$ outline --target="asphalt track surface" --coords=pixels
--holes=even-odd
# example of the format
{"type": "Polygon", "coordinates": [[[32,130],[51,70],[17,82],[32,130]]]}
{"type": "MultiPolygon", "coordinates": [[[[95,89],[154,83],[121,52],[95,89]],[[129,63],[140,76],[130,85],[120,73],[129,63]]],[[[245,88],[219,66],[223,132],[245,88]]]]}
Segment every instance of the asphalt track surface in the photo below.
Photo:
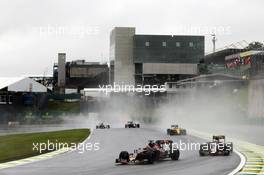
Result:
{"type": "Polygon", "coordinates": [[[192,142],[205,142],[198,138],[190,136],[167,136],[165,132],[164,133],[153,129],[111,129],[109,130],[95,130],[90,139],[85,142],[92,143],[100,143],[100,151],[87,151],[81,154],[76,151],[59,155],[51,159],[44,160],[11,168],[0,170],[0,175],[51,175],[100,175],[104,174],[109,175],[119,175],[123,174],[130,175],[170,175],[174,174],[181,175],[218,175],[227,174],[237,167],[240,162],[240,158],[234,152],[231,156],[223,157],[225,156],[211,157],[199,157],[197,150],[189,151],[181,151],[180,159],[177,161],[166,160],[154,163],[153,165],[116,165],[114,162],[120,151],[125,150],[132,152],[135,148],[144,147],[149,139],[171,139],[178,143],[180,139],[183,143],[192,142]]]}

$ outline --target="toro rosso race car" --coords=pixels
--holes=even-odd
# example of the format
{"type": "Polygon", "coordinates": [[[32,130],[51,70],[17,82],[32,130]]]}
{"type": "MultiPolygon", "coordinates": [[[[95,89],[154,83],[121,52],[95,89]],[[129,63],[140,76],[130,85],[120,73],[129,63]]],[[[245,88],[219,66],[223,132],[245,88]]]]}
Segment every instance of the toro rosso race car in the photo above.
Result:
{"type": "Polygon", "coordinates": [[[134,123],[133,121],[129,121],[125,124],[125,128],[140,128],[140,124],[138,123],[134,123]]]}
{"type": "Polygon", "coordinates": [[[116,160],[116,163],[121,164],[127,164],[145,162],[151,164],[152,164],[156,161],[162,160],[168,158],[172,160],[178,160],[180,155],[179,149],[178,149],[173,145],[173,141],[171,140],[158,140],[156,141],[149,141],[148,145],[145,148],[141,149],[134,150],[134,153],[130,153],[130,154],[126,151],[124,151],[120,152],[119,156],[116,160]]]}
{"type": "Polygon", "coordinates": [[[96,125],[96,129],[110,129],[110,125],[106,125],[103,123],[98,123],[100,124],[96,125]]]}
{"type": "Polygon", "coordinates": [[[183,129],[181,128],[177,125],[171,125],[171,128],[167,129],[167,134],[170,135],[186,135],[187,133],[186,129],[183,129]]]}
{"type": "Polygon", "coordinates": [[[221,135],[219,136],[213,136],[213,140],[210,142],[205,143],[200,145],[200,149],[199,152],[200,156],[208,156],[210,155],[215,156],[219,155],[228,156],[233,152],[233,143],[231,142],[225,142],[225,136],[221,135]]]}

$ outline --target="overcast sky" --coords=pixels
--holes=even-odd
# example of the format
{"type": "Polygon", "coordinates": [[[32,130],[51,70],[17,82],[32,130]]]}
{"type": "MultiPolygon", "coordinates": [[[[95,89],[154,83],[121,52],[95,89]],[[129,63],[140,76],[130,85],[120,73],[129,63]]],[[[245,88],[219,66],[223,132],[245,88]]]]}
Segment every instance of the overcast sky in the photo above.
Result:
{"type": "Polygon", "coordinates": [[[136,34],[184,34],[205,35],[206,39],[206,52],[212,50],[211,34],[213,30],[217,35],[217,49],[221,47],[244,40],[248,42],[255,41],[264,41],[264,25],[263,21],[264,9],[264,0],[92,0],[0,0],[0,76],[40,75],[47,74],[51,74],[53,64],[57,59],[57,52],[67,52],[67,60],[82,59],[89,61],[107,61],[109,52],[109,34],[112,28],[116,26],[125,26],[136,27],[136,34]]]}

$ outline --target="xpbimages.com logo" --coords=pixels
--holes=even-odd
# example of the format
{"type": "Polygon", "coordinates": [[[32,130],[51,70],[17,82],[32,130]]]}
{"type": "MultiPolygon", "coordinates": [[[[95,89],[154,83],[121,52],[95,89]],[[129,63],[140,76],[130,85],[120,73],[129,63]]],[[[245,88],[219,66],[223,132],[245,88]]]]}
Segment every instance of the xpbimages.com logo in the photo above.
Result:
{"type": "Polygon", "coordinates": [[[128,85],[123,83],[119,84],[118,84],[114,82],[113,85],[102,85],[104,86],[99,85],[99,87],[100,91],[105,93],[106,94],[113,92],[116,93],[135,92],[140,93],[144,93],[144,95],[150,95],[152,93],[161,92],[165,92],[166,90],[166,86],[164,85],[134,85],[128,85]]]}
{"type": "Polygon", "coordinates": [[[54,141],[47,140],[47,142],[37,143],[33,143],[32,146],[33,146],[32,150],[35,151],[39,152],[40,154],[43,153],[49,152],[61,149],[65,149],[69,151],[78,151],[78,153],[82,153],[81,154],[87,151],[96,151],[100,150],[100,143],[96,142],[97,143],[87,143],[89,142],[83,143],[78,143],[80,144],[74,143],[66,143],[58,142],[57,139],[54,143],[54,141]]]}
{"type": "Polygon", "coordinates": [[[205,151],[210,151],[212,153],[216,153],[218,151],[222,151],[226,150],[228,151],[232,151],[233,147],[233,144],[231,143],[224,143],[220,142],[218,143],[214,142],[208,143],[203,143],[187,142],[188,143],[183,142],[180,140],[181,141],[172,144],[172,148],[175,148],[180,150],[181,151],[194,151],[201,150],[201,149],[205,151]]]}

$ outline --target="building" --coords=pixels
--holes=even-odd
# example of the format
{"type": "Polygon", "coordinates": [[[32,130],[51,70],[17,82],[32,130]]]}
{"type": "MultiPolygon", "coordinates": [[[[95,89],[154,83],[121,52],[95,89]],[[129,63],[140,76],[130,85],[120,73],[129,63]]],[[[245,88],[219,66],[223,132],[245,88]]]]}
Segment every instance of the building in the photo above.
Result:
{"type": "Polygon", "coordinates": [[[140,84],[154,84],[161,85],[168,81],[177,81],[184,78],[192,77],[198,74],[198,65],[200,60],[204,58],[204,36],[194,36],[162,35],[137,35],[134,27],[115,27],[112,31],[110,37],[110,78],[112,85],[114,82],[121,85],[121,83],[133,85],[140,84]]]}
{"type": "Polygon", "coordinates": [[[135,34],[135,28],[123,27],[121,28],[117,27],[111,32],[110,37],[110,78],[111,84],[114,82],[119,84],[123,83],[128,84],[134,84],[135,80],[135,68],[133,60],[133,42],[134,44],[133,38],[135,34]]]}
{"type": "Polygon", "coordinates": [[[240,71],[242,76],[250,77],[250,79],[263,78],[264,78],[264,51],[258,50],[249,50],[251,51],[247,51],[235,54],[229,55],[225,57],[225,64],[228,70],[229,69],[230,71],[235,70],[240,71]]]}
{"type": "Polygon", "coordinates": [[[245,51],[245,49],[229,48],[225,48],[227,49],[220,50],[216,52],[211,53],[206,55],[205,56],[204,62],[208,65],[225,65],[225,57],[229,55],[235,54],[245,51]]]}
{"type": "Polygon", "coordinates": [[[64,53],[59,53],[58,56],[58,64],[56,63],[54,64],[53,71],[53,87],[57,90],[62,92],[63,94],[65,91],[65,89],[75,89],[78,91],[85,88],[98,88],[100,84],[101,85],[104,85],[108,84],[109,80],[109,69],[107,64],[101,64],[97,62],[87,62],[84,60],[78,60],[66,62],[66,54],[64,53]]]}
{"type": "Polygon", "coordinates": [[[235,87],[239,87],[246,84],[247,81],[241,77],[240,76],[236,76],[224,74],[209,74],[207,75],[200,75],[196,77],[186,79],[175,82],[166,82],[166,87],[167,93],[176,93],[180,91],[184,91],[185,89],[189,90],[191,88],[201,88],[207,90],[208,88],[213,89],[213,88],[217,88],[229,85],[228,86],[233,88],[235,87]]]}
{"type": "Polygon", "coordinates": [[[58,72],[57,76],[58,74],[58,87],[64,87],[66,84],[66,70],[65,66],[66,60],[66,53],[59,53],[58,56],[58,69],[56,70],[58,70],[57,74],[58,72]]]}
{"type": "Polygon", "coordinates": [[[19,119],[19,115],[22,115],[22,112],[29,108],[32,109],[36,110],[40,110],[46,107],[48,99],[48,93],[47,95],[48,90],[45,86],[37,82],[30,78],[24,77],[0,77],[0,111],[1,115],[0,119],[0,123],[19,119]]]}
{"type": "Polygon", "coordinates": [[[252,50],[250,51],[243,52],[236,54],[230,55],[225,57],[226,62],[226,66],[230,71],[235,70],[239,71],[243,77],[244,77],[249,80],[248,93],[248,116],[251,118],[264,118],[264,111],[263,107],[264,103],[264,70],[264,51],[262,50],[252,50]]]}

